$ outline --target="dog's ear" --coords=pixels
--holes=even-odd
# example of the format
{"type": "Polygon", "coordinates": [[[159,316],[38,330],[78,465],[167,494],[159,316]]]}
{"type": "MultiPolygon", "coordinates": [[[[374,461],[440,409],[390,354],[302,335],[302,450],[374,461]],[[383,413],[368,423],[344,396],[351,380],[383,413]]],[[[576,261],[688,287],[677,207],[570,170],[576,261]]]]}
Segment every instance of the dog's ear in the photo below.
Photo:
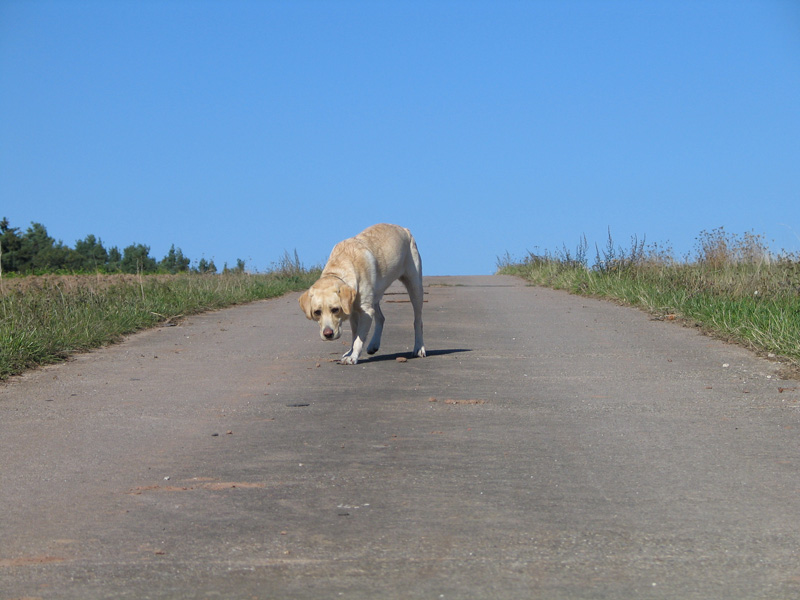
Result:
{"type": "Polygon", "coordinates": [[[346,315],[350,315],[353,309],[353,305],[355,302],[357,293],[355,289],[347,285],[342,285],[339,289],[338,293],[342,302],[342,308],[346,315]]]}
{"type": "Polygon", "coordinates": [[[313,320],[311,309],[311,301],[309,291],[311,290],[306,290],[300,297],[298,301],[302,310],[305,314],[309,320],[313,320]]]}

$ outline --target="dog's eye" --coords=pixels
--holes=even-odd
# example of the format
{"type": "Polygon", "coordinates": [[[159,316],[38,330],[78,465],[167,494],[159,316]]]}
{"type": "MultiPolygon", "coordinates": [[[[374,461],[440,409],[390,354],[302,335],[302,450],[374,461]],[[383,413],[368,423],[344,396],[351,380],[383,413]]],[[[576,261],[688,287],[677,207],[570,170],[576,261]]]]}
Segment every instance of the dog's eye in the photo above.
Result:
{"type": "Polygon", "coordinates": [[[314,316],[318,316],[317,317],[321,316],[322,312],[320,309],[318,309],[313,312],[314,316]]]}
{"type": "Polygon", "coordinates": [[[335,307],[331,309],[332,314],[338,314],[340,309],[337,307],[335,307]]]}

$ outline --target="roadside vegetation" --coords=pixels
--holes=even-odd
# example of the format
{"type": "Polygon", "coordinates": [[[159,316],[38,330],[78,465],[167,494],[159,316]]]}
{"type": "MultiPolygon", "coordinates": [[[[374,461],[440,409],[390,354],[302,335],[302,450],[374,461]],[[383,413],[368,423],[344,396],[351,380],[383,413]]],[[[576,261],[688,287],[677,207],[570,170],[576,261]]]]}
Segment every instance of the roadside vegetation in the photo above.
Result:
{"type": "Polygon", "coordinates": [[[181,317],[231,305],[279,296],[287,292],[308,288],[319,275],[319,269],[305,269],[296,256],[287,255],[267,273],[250,274],[240,270],[228,270],[222,274],[200,273],[188,270],[177,274],[106,274],[102,273],[70,275],[57,274],[4,277],[0,273],[0,381],[29,368],[62,360],[72,354],[108,344],[130,333],[160,324],[172,324],[181,317]]]}
{"type": "Polygon", "coordinates": [[[617,246],[610,236],[604,248],[594,247],[594,261],[590,266],[586,237],[582,238],[573,252],[565,246],[554,252],[530,253],[521,261],[507,256],[498,259],[498,273],[520,276],[535,284],[569,291],[573,293],[609,299],[646,310],[661,319],[682,321],[702,328],[710,334],[742,344],[756,351],[782,358],[796,374],[800,365],[800,255],[784,253],[777,256],[771,254],[762,236],[751,233],[737,235],[718,229],[700,232],[693,253],[677,260],[671,248],[633,238],[628,248],[617,246]]]}

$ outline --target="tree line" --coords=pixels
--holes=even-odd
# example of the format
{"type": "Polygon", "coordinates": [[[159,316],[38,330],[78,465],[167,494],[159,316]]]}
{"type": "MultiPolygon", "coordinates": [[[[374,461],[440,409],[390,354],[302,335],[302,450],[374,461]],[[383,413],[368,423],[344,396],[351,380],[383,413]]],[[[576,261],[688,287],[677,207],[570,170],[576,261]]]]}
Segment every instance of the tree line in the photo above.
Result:
{"type": "MultiPolygon", "coordinates": [[[[106,249],[100,239],[91,234],[75,242],[74,248],[65,245],[61,240],[57,241],[49,235],[44,225],[33,221],[25,232],[11,226],[6,217],[0,220],[0,264],[3,273],[38,274],[59,272],[148,273],[179,273],[183,272],[216,273],[217,268],[213,260],[202,258],[194,264],[173,244],[166,256],[159,261],[150,256],[150,246],[135,243],[121,250],[116,246],[106,249]]],[[[244,272],[245,262],[238,258],[236,266],[231,270],[225,264],[223,272],[244,272]]]]}

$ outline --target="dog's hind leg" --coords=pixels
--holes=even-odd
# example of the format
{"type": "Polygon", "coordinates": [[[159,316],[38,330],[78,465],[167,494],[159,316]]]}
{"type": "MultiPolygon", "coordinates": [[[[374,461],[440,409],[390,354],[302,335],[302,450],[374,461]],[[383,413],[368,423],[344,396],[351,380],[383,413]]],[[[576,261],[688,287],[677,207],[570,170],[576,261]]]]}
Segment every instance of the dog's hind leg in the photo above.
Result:
{"type": "Polygon", "coordinates": [[[381,310],[379,300],[374,303],[375,317],[375,328],[370,342],[367,348],[368,354],[373,354],[379,350],[381,343],[382,332],[385,321],[385,318],[381,310]]]}
{"type": "Polygon", "coordinates": [[[423,331],[422,310],[424,298],[423,280],[422,273],[422,261],[415,241],[412,237],[410,244],[410,252],[407,259],[405,274],[400,279],[407,289],[413,307],[414,315],[414,321],[415,341],[414,345],[413,356],[422,357],[426,357],[426,351],[423,339],[423,331]]]}
{"type": "Polygon", "coordinates": [[[423,339],[423,331],[422,310],[424,295],[421,274],[408,277],[405,276],[400,279],[407,289],[413,307],[414,317],[414,325],[415,341],[414,345],[413,356],[420,357],[426,357],[426,351],[423,339]]]}

